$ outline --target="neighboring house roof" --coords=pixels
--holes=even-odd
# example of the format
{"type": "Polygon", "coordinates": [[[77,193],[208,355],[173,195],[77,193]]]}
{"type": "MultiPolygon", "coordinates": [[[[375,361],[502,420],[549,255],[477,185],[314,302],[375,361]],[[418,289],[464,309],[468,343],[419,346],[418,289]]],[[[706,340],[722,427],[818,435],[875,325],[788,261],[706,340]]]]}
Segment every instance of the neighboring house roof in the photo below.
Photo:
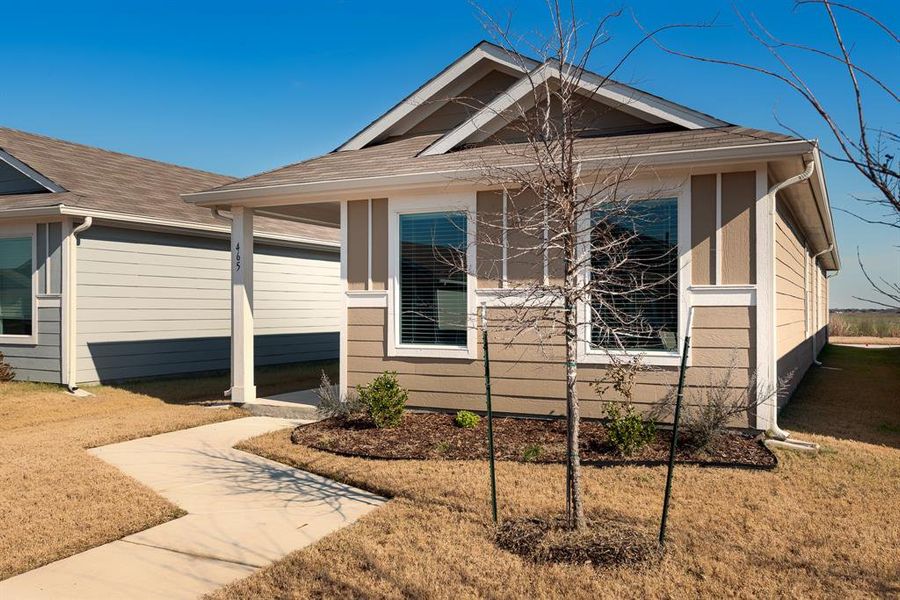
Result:
{"type": "MultiPolygon", "coordinates": [[[[14,210],[46,208],[63,206],[76,212],[109,214],[203,227],[229,227],[226,219],[214,217],[210,210],[185,203],[179,194],[210,188],[232,182],[235,178],[110,151],[7,128],[0,127],[0,159],[40,182],[47,192],[6,195],[0,195],[0,214],[14,210]]],[[[257,233],[322,241],[332,243],[339,239],[339,231],[331,227],[260,217],[255,222],[257,233]]]]}

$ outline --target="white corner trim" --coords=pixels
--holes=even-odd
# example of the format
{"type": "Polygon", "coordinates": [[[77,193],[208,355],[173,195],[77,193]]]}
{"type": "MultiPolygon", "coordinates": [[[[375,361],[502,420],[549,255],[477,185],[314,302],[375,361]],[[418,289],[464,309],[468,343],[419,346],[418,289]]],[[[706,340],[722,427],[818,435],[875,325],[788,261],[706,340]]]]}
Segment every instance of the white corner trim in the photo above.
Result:
{"type": "Polygon", "coordinates": [[[386,308],[388,304],[388,294],[387,290],[368,290],[364,291],[346,291],[346,304],[348,308],[386,308]]]}
{"type": "Polygon", "coordinates": [[[388,357],[417,357],[475,359],[477,355],[477,315],[476,292],[477,285],[476,268],[476,226],[477,196],[475,192],[456,192],[440,194],[395,196],[389,198],[388,256],[387,353],[388,357]],[[467,217],[467,329],[466,346],[413,345],[400,343],[400,322],[399,315],[400,297],[399,274],[400,265],[399,248],[399,227],[400,215],[406,214],[463,211],[467,217]]]}
{"type": "Polygon", "coordinates": [[[367,199],[367,241],[366,245],[367,251],[367,277],[366,290],[373,290],[372,271],[373,260],[372,253],[372,198],[367,199]]]}
{"type": "Polygon", "coordinates": [[[51,180],[30,167],[26,164],[4,150],[0,149],[0,160],[6,163],[46,189],[51,192],[58,193],[65,192],[66,190],[51,180]]]}
{"type": "MultiPolygon", "coordinates": [[[[756,280],[757,284],[756,323],[756,365],[757,385],[760,390],[773,389],[777,381],[776,351],[775,276],[775,199],[773,194],[768,193],[768,178],[767,167],[763,166],[756,170],[756,280]]],[[[772,409],[770,402],[757,404],[756,415],[756,429],[766,430],[772,425],[770,416],[772,409]]]]}
{"type": "Polygon", "coordinates": [[[755,285],[693,285],[689,287],[691,299],[691,306],[713,307],[718,306],[756,306],[757,289],[755,285]]]}
{"type": "Polygon", "coordinates": [[[722,264],[723,250],[722,245],[723,241],[722,230],[722,173],[720,170],[716,175],[715,233],[714,242],[715,245],[713,254],[714,262],[715,279],[714,283],[718,285],[722,284],[722,264]]]}
{"type": "Polygon", "coordinates": [[[533,69],[538,63],[522,57],[525,62],[524,66],[517,60],[501,48],[492,44],[481,43],[459,58],[380,117],[339,147],[336,151],[354,150],[359,149],[376,139],[417,109],[426,105],[438,93],[463,75],[483,59],[491,60],[507,69],[522,72],[526,69],[533,69]]]}
{"type": "Polygon", "coordinates": [[[348,352],[349,306],[347,294],[348,289],[347,270],[348,210],[347,201],[340,201],[340,285],[339,352],[339,379],[338,386],[340,399],[345,398],[348,390],[348,352]]]}

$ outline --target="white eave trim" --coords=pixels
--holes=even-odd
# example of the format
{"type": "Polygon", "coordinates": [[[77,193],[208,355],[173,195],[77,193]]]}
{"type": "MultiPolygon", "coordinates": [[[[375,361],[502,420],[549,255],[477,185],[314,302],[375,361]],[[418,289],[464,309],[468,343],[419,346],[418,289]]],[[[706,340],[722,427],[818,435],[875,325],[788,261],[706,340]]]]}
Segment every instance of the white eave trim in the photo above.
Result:
{"type": "Polygon", "coordinates": [[[483,59],[489,59],[507,68],[520,72],[533,68],[539,63],[524,57],[515,58],[503,49],[490,43],[482,42],[442,71],[390,110],[339,147],[336,151],[354,150],[362,148],[377,138],[419,107],[423,106],[436,94],[450,84],[483,59]]]}
{"type": "Polygon", "coordinates": [[[48,178],[44,176],[4,150],[0,149],[0,160],[1,160],[20,172],[27,177],[40,185],[50,192],[59,193],[65,192],[66,190],[48,178]]]}
{"type": "MultiPolygon", "coordinates": [[[[607,80],[593,73],[583,72],[577,81],[581,92],[609,104],[615,108],[641,117],[653,122],[669,122],[691,129],[709,128],[728,125],[721,121],[614,81],[607,80]]],[[[481,141],[498,129],[497,124],[512,107],[530,95],[549,79],[561,79],[561,74],[558,65],[545,63],[528,73],[469,119],[434,142],[419,155],[425,156],[443,154],[472,138],[476,141],[481,141]]],[[[529,110],[530,106],[522,106],[529,110]]]]}
{"type": "Polygon", "coordinates": [[[840,256],[839,256],[833,220],[824,172],[824,168],[817,142],[814,142],[813,154],[813,158],[816,163],[816,167],[814,173],[814,181],[816,185],[812,185],[813,195],[817,204],[826,234],[829,243],[833,244],[833,248],[829,253],[834,264],[834,271],[840,270],[841,266],[840,256]]]}
{"type": "MultiPolygon", "coordinates": [[[[351,199],[365,192],[375,197],[380,193],[394,192],[405,189],[435,185],[445,186],[455,184],[473,185],[477,183],[465,179],[467,174],[476,175],[480,172],[476,168],[462,168],[407,174],[326,180],[312,182],[241,188],[213,190],[181,195],[186,201],[202,206],[210,206],[236,204],[251,206],[256,202],[263,206],[271,206],[351,199]]],[[[765,160],[806,153],[810,151],[812,143],[805,140],[793,140],[780,142],[635,154],[627,156],[618,155],[586,157],[582,160],[584,169],[595,168],[609,162],[620,162],[624,160],[639,160],[641,166],[677,166],[693,164],[710,164],[751,159],[765,160]]],[[[524,164],[506,165],[510,170],[529,166],[524,164]]]]}
{"type": "MultiPolygon", "coordinates": [[[[57,205],[58,206],[4,210],[0,209],[0,220],[6,220],[54,216],[90,217],[100,220],[178,230],[199,231],[220,234],[230,234],[230,225],[217,226],[132,215],[57,205]]],[[[258,239],[304,246],[327,251],[338,251],[340,247],[339,241],[326,241],[294,236],[261,232],[255,232],[254,236],[258,239]]]]}

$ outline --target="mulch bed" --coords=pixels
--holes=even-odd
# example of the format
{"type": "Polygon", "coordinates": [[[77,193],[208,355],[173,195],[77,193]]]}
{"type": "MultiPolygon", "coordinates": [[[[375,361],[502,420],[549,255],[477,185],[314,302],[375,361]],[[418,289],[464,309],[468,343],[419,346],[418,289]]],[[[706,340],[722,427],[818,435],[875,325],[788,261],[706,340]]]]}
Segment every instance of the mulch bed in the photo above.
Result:
{"type": "Polygon", "coordinates": [[[495,540],[499,547],[536,563],[563,563],[588,564],[597,567],[640,564],[654,562],[661,556],[655,539],[645,531],[625,522],[607,519],[589,519],[583,531],[568,529],[562,517],[548,519],[524,518],[502,522],[496,531],[495,540]]]}
{"type": "MultiPolygon", "coordinates": [[[[294,443],[342,455],[378,459],[418,459],[483,460],[487,458],[486,419],[482,418],[478,426],[468,429],[457,427],[449,414],[407,412],[399,427],[379,430],[366,421],[331,418],[297,427],[290,436],[294,443]]],[[[541,463],[562,463],[565,458],[566,427],[563,419],[546,420],[504,417],[494,419],[495,456],[500,460],[541,463]]],[[[771,469],[777,464],[776,458],[756,436],[734,432],[729,432],[701,451],[679,445],[675,458],[681,463],[703,465],[771,469]]],[[[599,421],[583,421],[581,425],[581,456],[583,464],[598,466],[630,464],[653,465],[667,462],[671,434],[667,431],[659,431],[654,442],[629,457],[621,457],[609,444],[605,428],[599,421]]]]}

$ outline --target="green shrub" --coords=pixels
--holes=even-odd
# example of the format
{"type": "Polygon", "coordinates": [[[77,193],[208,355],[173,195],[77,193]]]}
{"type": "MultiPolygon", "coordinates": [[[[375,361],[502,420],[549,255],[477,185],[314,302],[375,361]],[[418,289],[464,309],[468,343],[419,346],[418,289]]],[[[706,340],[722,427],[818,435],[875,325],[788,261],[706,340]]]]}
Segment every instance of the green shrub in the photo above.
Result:
{"type": "Polygon", "coordinates": [[[616,451],[623,456],[629,456],[649,444],[655,437],[655,424],[651,421],[644,420],[635,410],[631,404],[625,404],[623,408],[619,403],[609,403],[606,407],[606,415],[607,419],[606,428],[609,439],[616,451]]]}
{"type": "Polygon", "coordinates": [[[543,452],[542,446],[538,444],[531,444],[525,448],[523,454],[523,458],[524,462],[534,462],[540,457],[543,452]]]}
{"type": "Polygon", "coordinates": [[[360,401],[365,408],[367,415],[377,428],[388,428],[398,426],[402,419],[409,393],[399,385],[396,372],[384,372],[367,385],[360,385],[357,389],[360,401]]]}
{"type": "Polygon", "coordinates": [[[472,412],[464,410],[461,410],[456,413],[454,420],[455,425],[462,428],[473,428],[478,426],[480,422],[480,417],[476,414],[472,412]]]}

